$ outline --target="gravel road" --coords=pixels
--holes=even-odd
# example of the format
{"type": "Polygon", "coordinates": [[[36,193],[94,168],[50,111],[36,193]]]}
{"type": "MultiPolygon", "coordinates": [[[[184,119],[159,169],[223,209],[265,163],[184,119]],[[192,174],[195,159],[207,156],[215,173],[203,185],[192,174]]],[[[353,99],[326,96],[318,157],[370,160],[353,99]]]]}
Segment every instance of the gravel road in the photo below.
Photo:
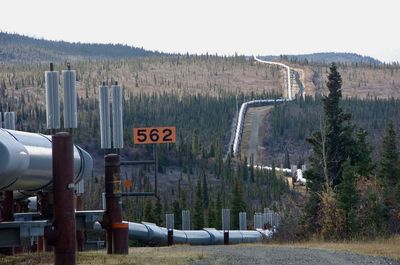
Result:
{"type": "MultiPolygon", "coordinates": [[[[343,252],[323,250],[279,247],[256,246],[203,246],[199,247],[193,247],[191,250],[199,251],[204,254],[205,258],[188,264],[193,265],[259,265],[263,264],[274,265],[295,265],[299,264],[310,265],[331,265],[335,264],[346,265],[377,265],[400,264],[400,262],[392,260],[387,258],[367,256],[343,252]]],[[[192,247],[182,247],[185,248],[190,248],[192,247]]]]}
{"type": "Polygon", "coordinates": [[[249,160],[252,155],[254,156],[254,165],[260,163],[258,155],[259,150],[259,146],[262,146],[262,139],[263,137],[259,134],[261,126],[265,120],[266,115],[272,108],[272,106],[265,106],[261,107],[253,107],[249,108],[246,114],[241,146],[241,151],[242,155],[246,155],[249,160]]]}

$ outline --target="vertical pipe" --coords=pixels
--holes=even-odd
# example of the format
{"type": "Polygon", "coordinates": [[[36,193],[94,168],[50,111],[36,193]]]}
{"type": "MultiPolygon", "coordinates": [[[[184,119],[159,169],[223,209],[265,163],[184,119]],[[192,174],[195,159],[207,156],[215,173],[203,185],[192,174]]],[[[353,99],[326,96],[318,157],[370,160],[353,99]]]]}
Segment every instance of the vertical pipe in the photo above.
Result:
{"type": "MultiPolygon", "coordinates": [[[[37,195],[37,207],[38,211],[40,214],[42,219],[46,219],[50,220],[53,219],[53,210],[54,204],[53,193],[51,192],[46,193],[40,192],[37,195]]],[[[43,236],[39,236],[38,239],[38,252],[46,251],[47,252],[53,251],[53,247],[49,245],[49,244],[45,237],[43,236]]]]}
{"type": "Polygon", "coordinates": [[[53,71],[53,65],[51,62],[50,67],[50,71],[46,71],[45,74],[46,99],[46,112],[47,128],[52,130],[60,128],[60,115],[59,96],[58,87],[59,83],[58,78],[58,72],[53,71]]]}
{"type": "Polygon", "coordinates": [[[0,221],[4,222],[9,221],[13,221],[13,191],[4,191],[4,199],[1,203],[1,213],[0,217],[1,217],[0,221]]]}
{"type": "Polygon", "coordinates": [[[128,223],[122,223],[121,191],[120,164],[120,156],[117,154],[109,154],[105,156],[105,182],[106,204],[105,218],[103,220],[103,224],[107,232],[107,254],[128,254],[128,223]]]}
{"type": "Polygon", "coordinates": [[[168,246],[172,246],[173,244],[173,230],[168,230],[168,246]]]}
{"type": "Polygon", "coordinates": [[[119,86],[117,82],[114,83],[116,84],[111,87],[112,93],[112,120],[113,124],[112,129],[113,127],[112,133],[113,131],[112,139],[113,137],[113,148],[116,149],[122,149],[123,147],[123,111],[122,107],[123,95],[122,87],[120,86],[119,86]]]}
{"type": "Polygon", "coordinates": [[[72,265],[76,265],[76,226],[74,202],[74,190],[73,167],[73,149],[72,134],[62,132],[52,136],[53,177],[54,207],[53,237],[54,241],[55,265],[62,265],[67,264],[72,265]]]}
{"type": "Polygon", "coordinates": [[[158,178],[158,157],[157,148],[157,144],[154,144],[154,152],[155,168],[155,179],[154,190],[156,197],[157,195],[158,178]]]}
{"type": "Polygon", "coordinates": [[[4,128],[12,130],[15,130],[15,112],[5,112],[4,115],[4,128]]]}
{"type": "MultiPolygon", "coordinates": [[[[84,230],[78,230],[76,231],[77,243],[77,250],[79,251],[83,251],[84,249],[84,245],[85,237],[84,230]]],[[[78,194],[76,197],[76,210],[79,211],[83,210],[83,202],[81,194],[78,194]]]]}
{"type": "Polygon", "coordinates": [[[222,209],[222,228],[224,232],[224,245],[229,245],[229,239],[230,221],[230,209],[222,209]]]}
{"type": "MultiPolygon", "coordinates": [[[[14,220],[13,213],[13,191],[4,191],[4,199],[0,204],[0,210],[1,208],[0,217],[0,222],[7,222],[12,221],[14,220]]],[[[0,254],[9,255],[14,255],[14,248],[12,247],[3,247],[5,248],[0,248],[0,254]]]]}
{"type": "Polygon", "coordinates": [[[173,244],[173,238],[174,220],[174,214],[166,214],[166,227],[168,231],[167,237],[168,241],[168,246],[174,245],[173,244]]]}
{"type": "Polygon", "coordinates": [[[77,128],[77,102],[76,79],[76,73],[74,70],[70,70],[70,66],[71,65],[67,64],[68,70],[62,71],[64,91],[64,112],[63,110],[64,118],[64,129],[71,128],[77,128]]]}
{"type": "Polygon", "coordinates": [[[110,118],[109,97],[108,86],[105,85],[105,82],[103,82],[103,85],[99,87],[99,99],[100,121],[100,127],[101,145],[101,149],[111,149],[111,135],[110,118]]]}

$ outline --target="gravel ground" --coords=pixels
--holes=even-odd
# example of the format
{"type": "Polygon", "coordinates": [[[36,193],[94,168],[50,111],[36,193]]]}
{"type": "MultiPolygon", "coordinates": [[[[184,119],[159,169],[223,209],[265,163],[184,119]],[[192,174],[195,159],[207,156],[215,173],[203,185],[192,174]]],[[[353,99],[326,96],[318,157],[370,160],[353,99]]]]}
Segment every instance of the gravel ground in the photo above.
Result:
{"type": "Polygon", "coordinates": [[[271,265],[275,264],[280,265],[295,265],[299,264],[316,265],[322,264],[327,265],[337,264],[344,265],[377,265],[400,264],[400,262],[392,260],[387,258],[367,256],[343,252],[311,249],[259,246],[203,246],[201,247],[183,247],[192,250],[199,251],[204,254],[204,258],[198,261],[193,262],[188,264],[193,265],[257,265],[266,264],[271,265]]]}

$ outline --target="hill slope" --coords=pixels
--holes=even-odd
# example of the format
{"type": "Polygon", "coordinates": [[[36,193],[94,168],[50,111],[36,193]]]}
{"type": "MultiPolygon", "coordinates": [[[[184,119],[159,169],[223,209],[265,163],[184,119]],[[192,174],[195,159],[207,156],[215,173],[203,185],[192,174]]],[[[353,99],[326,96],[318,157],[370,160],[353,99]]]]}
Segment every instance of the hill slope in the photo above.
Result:
{"type": "Polygon", "coordinates": [[[346,63],[356,63],[377,64],[381,64],[382,62],[376,59],[369,56],[365,56],[353,53],[347,53],[325,52],[320,53],[305,54],[295,55],[291,55],[269,56],[261,56],[262,59],[267,60],[282,60],[300,62],[309,61],[307,62],[322,63],[329,63],[333,62],[346,63]]]}
{"type": "Polygon", "coordinates": [[[2,32],[0,32],[0,62],[18,62],[58,61],[91,58],[129,58],[144,57],[160,55],[161,53],[121,44],[99,44],[77,43],[73,43],[62,41],[53,41],[34,38],[17,34],[13,34],[2,32]]]}

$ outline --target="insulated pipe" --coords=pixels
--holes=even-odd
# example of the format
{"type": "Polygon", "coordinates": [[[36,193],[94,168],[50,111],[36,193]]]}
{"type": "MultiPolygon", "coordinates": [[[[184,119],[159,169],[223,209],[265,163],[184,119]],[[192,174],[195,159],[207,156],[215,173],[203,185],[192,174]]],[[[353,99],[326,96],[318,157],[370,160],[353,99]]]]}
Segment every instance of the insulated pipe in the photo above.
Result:
{"type": "Polygon", "coordinates": [[[286,99],[281,98],[279,99],[275,99],[255,100],[249,101],[242,104],[239,113],[238,120],[236,128],[234,141],[233,146],[233,152],[236,156],[239,152],[242,134],[244,125],[245,115],[249,107],[271,105],[277,103],[281,103],[287,101],[286,99]]]}
{"type": "Polygon", "coordinates": [[[285,68],[287,72],[287,84],[288,100],[292,100],[291,85],[290,71],[290,67],[282,63],[277,62],[267,61],[261,60],[257,58],[254,55],[254,59],[255,61],[267,64],[277,65],[285,68]]]}
{"type": "MultiPolygon", "coordinates": [[[[53,177],[52,168],[52,153],[51,149],[52,141],[50,136],[34,133],[2,129],[0,127],[0,190],[14,190],[14,200],[24,196],[28,196],[39,190],[51,190],[51,186],[53,177]]],[[[93,161],[90,155],[80,147],[75,145],[73,149],[73,163],[74,167],[73,174],[75,184],[85,176],[91,176],[93,165],[93,161]]]]}
{"type": "MultiPolygon", "coordinates": [[[[173,230],[173,239],[174,243],[197,245],[219,245],[224,244],[224,231],[217,230],[212,228],[205,228],[202,230],[173,230]]],[[[128,222],[129,230],[129,236],[131,239],[140,241],[148,244],[163,245],[167,245],[168,241],[168,231],[165,227],[160,227],[152,223],[136,223],[128,222]]],[[[256,229],[258,230],[229,230],[229,244],[250,243],[257,243],[272,237],[272,231],[268,230],[256,229]]],[[[95,229],[100,230],[101,228],[100,223],[95,223],[95,229]]]]}

